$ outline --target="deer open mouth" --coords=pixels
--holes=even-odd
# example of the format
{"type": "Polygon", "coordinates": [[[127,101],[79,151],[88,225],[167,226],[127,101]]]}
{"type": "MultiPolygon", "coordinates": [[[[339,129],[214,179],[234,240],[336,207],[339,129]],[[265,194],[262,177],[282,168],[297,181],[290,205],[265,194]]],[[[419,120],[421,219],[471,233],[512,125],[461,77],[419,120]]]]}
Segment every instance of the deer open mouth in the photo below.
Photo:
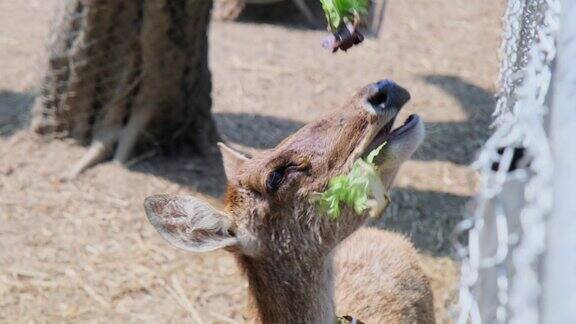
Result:
{"type": "Polygon", "coordinates": [[[415,130],[418,125],[421,121],[419,116],[416,114],[412,114],[405,120],[403,124],[393,129],[393,125],[396,119],[394,118],[384,125],[380,131],[379,131],[368,145],[364,151],[364,155],[368,154],[373,150],[385,143],[393,141],[415,130]]]}
{"type": "Polygon", "coordinates": [[[368,153],[386,142],[390,142],[407,134],[416,129],[420,121],[419,115],[413,114],[408,117],[403,124],[395,128],[393,128],[397,115],[402,108],[410,99],[410,95],[408,91],[389,80],[384,80],[375,84],[376,86],[375,92],[367,98],[367,102],[372,110],[378,117],[378,124],[383,124],[380,129],[376,131],[374,136],[363,152],[365,156],[368,153]]]}

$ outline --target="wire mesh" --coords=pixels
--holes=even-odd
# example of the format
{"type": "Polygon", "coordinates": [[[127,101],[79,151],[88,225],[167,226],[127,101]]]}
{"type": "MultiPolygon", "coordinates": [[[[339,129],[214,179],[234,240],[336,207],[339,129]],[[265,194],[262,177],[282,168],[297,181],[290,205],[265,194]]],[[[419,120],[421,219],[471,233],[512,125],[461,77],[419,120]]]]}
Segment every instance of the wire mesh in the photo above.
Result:
{"type": "Polygon", "coordinates": [[[545,247],[546,220],[552,208],[552,181],[553,163],[546,126],[548,109],[547,96],[551,78],[551,66],[555,56],[555,35],[559,28],[560,0],[509,0],[504,17],[504,30],[502,48],[502,61],[499,79],[500,89],[495,110],[495,132],[487,142],[474,165],[481,175],[481,188],[468,218],[458,225],[455,232],[455,244],[458,255],[462,258],[461,283],[459,300],[460,308],[458,323],[540,323],[541,275],[540,268],[545,247]],[[468,234],[468,245],[463,245],[458,241],[463,234],[468,234]]]}
{"type": "MultiPolygon", "coordinates": [[[[38,103],[35,112],[36,123],[49,128],[45,132],[54,132],[68,135],[74,131],[72,125],[80,120],[86,120],[80,124],[92,124],[101,121],[104,117],[102,108],[115,105],[128,95],[123,91],[118,94],[119,89],[129,89],[131,84],[137,80],[139,71],[135,70],[126,75],[127,67],[131,65],[135,66],[134,57],[137,51],[140,29],[141,4],[121,4],[110,1],[103,1],[91,3],[73,0],[65,0],[57,6],[48,43],[49,59],[38,103]]],[[[70,134],[81,139],[90,134],[70,134]]],[[[87,133],[88,129],[78,131],[87,133]]]]}
{"type": "Polygon", "coordinates": [[[195,118],[200,109],[192,111],[191,107],[209,107],[210,81],[206,61],[206,30],[212,1],[204,0],[187,1],[173,0],[149,1],[119,1],[107,0],[93,1],[65,0],[57,9],[48,45],[49,58],[39,99],[33,111],[32,128],[41,133],[70,136],[83,142],[88,142],[97,137],[100,129],[108,131],[124,127],[135,111],[142,111],[144,106],[156,106],[158,110],[164,110],[166,119],[178,114],[177,122],[183,124],[188,123],[195,118]]]}

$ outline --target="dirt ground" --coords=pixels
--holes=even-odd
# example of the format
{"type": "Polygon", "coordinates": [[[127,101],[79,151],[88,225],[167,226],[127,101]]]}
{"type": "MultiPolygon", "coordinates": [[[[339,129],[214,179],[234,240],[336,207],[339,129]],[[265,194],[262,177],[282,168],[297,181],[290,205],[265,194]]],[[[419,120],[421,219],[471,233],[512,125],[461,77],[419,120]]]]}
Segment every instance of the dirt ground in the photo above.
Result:
{"type": "MultiPolygon", "coordinates": [[[[34,97],[45,56],[44,45],[55,0],[0,0],[0,322],[180,322],[200,319],[204,323],[242,323],[247,285],[226,253],[190,254],[172,248],[156,234],[145,218],[141,205],[145,196],[157,193],[198,194],[218,204],[225,183],[219,158],[149,156],[135,161],[127,168],[108,163],[97,166],[74,181],[60,181],[60,176],[86,150],[66,141],[47,142],[26,132],[29,107],[34,97]]],[[[501,1],[391,0],[388,6],[382,36],[344,54],[331,55],[319,46],[325,32],[304,27],[303,20],[288,2],[275,10],[272,18],[259,19],[263,9],[257,7],[236,23],[213,23],[210,33],[210,50],[214,87],[214,111],[222,136],[248,152],[270,147],[305,123],[341,104],[353,91],[370,82],[389,77],[410,90],[413,99],[402,114],[417,112],[428,122],[428,139],[414,158],[405,165],[398,178],[392,206],[377,226],[406,233],[421,250],[424,267],[433,284],[438,321],[447,324],[454,312],[459,265],[450,258],[450,232],[463,213],[467,199],[474,194],[476,178],[467,166],[489,133],[500,30],[501,1]]]]}

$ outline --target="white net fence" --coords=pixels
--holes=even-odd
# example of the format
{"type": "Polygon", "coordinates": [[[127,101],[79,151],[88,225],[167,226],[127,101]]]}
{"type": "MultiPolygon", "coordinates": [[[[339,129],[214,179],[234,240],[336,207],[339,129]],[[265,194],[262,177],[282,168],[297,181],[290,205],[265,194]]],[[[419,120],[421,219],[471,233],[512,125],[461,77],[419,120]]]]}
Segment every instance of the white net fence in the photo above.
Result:
{"type": "Polygon", "coordinates": [[[500,89],[495,111],[495,132],[485,145],[474,165],[481,175],[481,187],[469,217],[456,228],[455,244],[459,255],[463,259],[458,323],[542,323],[543,263],[547,240],[547,224],[553,208],[553,191],[554,162],[549,133],[550,90],[553,73],[553,65],[556,55],[556,38],[560,28],[561,0],[509,0],[504,17],[504,34],[502,48],[502,61],[499,81],[500,89]],[[467,245],[462,245],[458,239],[465,233],[469,234],[467,245]]]}
{"type": "MultiPolygon", "coordinates": [[[[106,106],[118,105],[130,93],[141,78],[141,69],[135,69],[129,73],[124,72],[126,66],[137,65],[134,52],[138,49],[138,28],[133,27],[138,19],[137,5],[125,6],[121,8],[103,0],[96,6],[84,5],[81,1],[67,0],[59,3],[52,26],[54,26],[47,45],[49,52],[49,67],[46,72],[41,94],[42,106],[37,109],[33,123],[40,123],[49,131],[53,130],[74,133],[75,137],[86,138],[91,124],[107,119],[104,113],[106,106]],[[105,28],[110,20],[112,27],[105,28]]],[[[127,114],[125,110],[114,118],[121,119],[127,114]]]]}

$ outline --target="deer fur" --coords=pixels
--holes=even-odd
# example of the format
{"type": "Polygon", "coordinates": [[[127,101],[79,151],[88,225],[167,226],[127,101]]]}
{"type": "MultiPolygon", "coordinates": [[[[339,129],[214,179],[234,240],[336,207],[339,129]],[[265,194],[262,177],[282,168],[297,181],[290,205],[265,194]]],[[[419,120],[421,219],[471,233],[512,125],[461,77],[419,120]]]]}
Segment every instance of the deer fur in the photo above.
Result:
{"type": "Polygon", "coordinates": [[[427,279],[421,270],[417,253],[413,246],[406,238],[399,234],[372,228],[361,228],[344,241],[338,248],[335,259],[336,277],[336,296],[337,314],[350,314],[356,316],[365,323],[434,323],[434,316],[431,290],[427,279]],[[365,302],[370,299],[370,303],[365,302]]]}
{"type": "Polygon", "coordinates": [[[424,138],[423,123],[416,117],[409,118],[404,126],[392,131],[392,126],[400,109],[409,99],[408,92],[391,81],[382,81],[364,87],[345,105],[330,115],[308,124],[274,148],[248,158],[221,144],[225,171],[229,182],[223,211],[218,211],[205,202],[193,197],[155,196],[146,199],[145,206],[148,218],[161,235],[175,246],[194,252],[202,252],[223,248],[233,254],[249,283],[249,314],[252,321],[259,323],[335,323],[335,315],[349,315],[368,323],[434,323],[432,292],[418,262],[417,253],[410,243],[400,235],[374,229],[358,229],[368,220],[368,213],[357,214],[345,206],[337,219],[331,219],[318,209],[312,197],[325,189],[331,178],[348,172],[354,162],[385,141],[386,145],[376,159],[382,181],[388,191],[402,162],[409,158],[424,138]]]}

